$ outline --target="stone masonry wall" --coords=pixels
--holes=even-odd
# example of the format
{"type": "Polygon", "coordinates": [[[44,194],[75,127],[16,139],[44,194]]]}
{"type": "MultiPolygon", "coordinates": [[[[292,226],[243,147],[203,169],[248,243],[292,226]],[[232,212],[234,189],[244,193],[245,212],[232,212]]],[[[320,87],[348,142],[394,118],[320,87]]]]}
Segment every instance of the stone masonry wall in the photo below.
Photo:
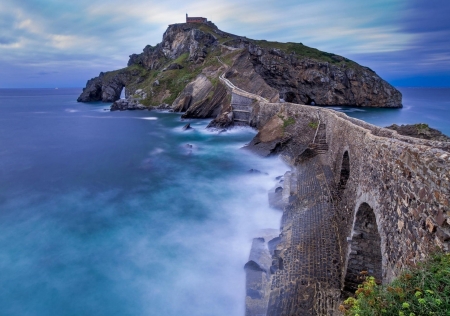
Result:
{"type": "Polygon", "coordinates": [[[336,187],[340,180],[344,151],[348,152],[350,164],[349,178],[343,189],[339,191],[336,214],[334,220],[337,225],[341,252],[342,279],[346,274],[349,251],[350,253],[356,212],[363,203],[367,203],[373,210],[381,243],[382,267],[382,281],[389,281],[403,268],[425,257],[437,247],[448,252],[450,237],[450,143],[446,143],[416,139],[399,135],[393,131],[371,125],[332,110],[289,103],[257,103],[254,107],[249,123],[256,128],[262,127],[272,116],[281,111],[287,111],[311,117],[319,116],[322,123],[326,124],[326,132],[329,151],[320,157],[324,164],[330,166],[335,177],[336,187]]]}

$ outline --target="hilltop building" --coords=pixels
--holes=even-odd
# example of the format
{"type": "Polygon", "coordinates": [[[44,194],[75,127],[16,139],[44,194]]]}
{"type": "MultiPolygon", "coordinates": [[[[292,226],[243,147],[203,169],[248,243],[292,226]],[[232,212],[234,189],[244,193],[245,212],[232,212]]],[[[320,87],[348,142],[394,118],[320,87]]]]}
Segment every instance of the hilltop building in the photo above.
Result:
{"type": "Polygon", "coordinates": [[[186,12],[186,23],[205,23],[207,22],[207,18],[201,17],[188,17],[188,15],[186,12]]]}

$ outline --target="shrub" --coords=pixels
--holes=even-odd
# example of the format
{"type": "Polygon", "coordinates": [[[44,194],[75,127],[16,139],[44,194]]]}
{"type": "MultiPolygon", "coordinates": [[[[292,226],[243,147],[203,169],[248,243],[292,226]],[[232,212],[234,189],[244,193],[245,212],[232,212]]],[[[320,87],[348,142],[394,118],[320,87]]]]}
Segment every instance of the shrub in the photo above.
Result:
{"type": "Polygon", "coordinates": [[[355,293],[355,297],[349,297],[339,309],[347,316],[376,316],[380,315],[393,316],[404,316],[441,315],[450,316],[450,254],[434,254],[426,261],[409,270],[404,272],[395,280],[390,284],[384,286],[378,285],[373,277],[368,276],[355,293]]]}
{"type": "Polygon", "coordinates": [[[293,117],[289,117],[285,119],[286,118],[282,115],[278,115],[278,116],[283,122],[283,129],[285,129],[289,126],[295,124],[295,119],[293,117]]]}
{"type": "Polygon", "coordinates": [[[318,122],[316,122],[312,121],[308,123],[308,126],[313,129],[317,129],[318,125],[319,125],[318,122]]]}

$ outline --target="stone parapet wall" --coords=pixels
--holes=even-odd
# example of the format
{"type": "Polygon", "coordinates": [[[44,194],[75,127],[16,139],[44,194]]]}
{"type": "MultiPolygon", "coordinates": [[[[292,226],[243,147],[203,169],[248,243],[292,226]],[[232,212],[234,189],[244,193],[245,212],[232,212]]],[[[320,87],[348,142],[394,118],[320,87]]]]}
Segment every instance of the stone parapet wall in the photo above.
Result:
{"type": "Polygon", "coordinates": [[[352,234],[356,212],[363,203],[367,203],[373,210],[381,240],[382,268],[382,281],[389,281],[402,269],[424,258],[437,248],[448,251],[450,238],[450,143],[424,140],[399,135],[394,131],[378,127],[356,119],[350,118],[342,113],[327,109],[288,103],[266,103],[260,102],[254,105],[250,121],[250,125],[259,129],[273,116],[281,112],[313,119],[318,117],[326,126],[327,142],[330,150],[320,157],[324,165],[330,166],[334,174],[336,186],[339,182],[344,152],[348,151],[350,163],[349,178],[337,199],[335,221],[337,225],[341,252],[342,277],[344,277],[352,241],[352,234]]]}
{"type": "MultiPolygon", "coordinates": [[[[375,214],[381,241],[383,272],[383,280],[389,281],[402,269],[422,259],[437,248],[448,251],[450,235],[449,207],[450,191],[450,156],[448,143],[430,142],[399,135],[388,130],[365,123],[356,125],[354,120],[329,110],[320,113],[327,125],[328,142],[330,149],[325,158],[327,164],[333,168],[337,183],[339,178],[344,152],[348,151],[350,159],[350,175],[345,188],[342,193],[336,217],[340,233],[341,248],[349,251],[348,242],[352,242],[355,214],[361,204],[366,203],[370,205],[375,214]]],[[[344,260],[349,257],[344,255],[344,260]]]]}

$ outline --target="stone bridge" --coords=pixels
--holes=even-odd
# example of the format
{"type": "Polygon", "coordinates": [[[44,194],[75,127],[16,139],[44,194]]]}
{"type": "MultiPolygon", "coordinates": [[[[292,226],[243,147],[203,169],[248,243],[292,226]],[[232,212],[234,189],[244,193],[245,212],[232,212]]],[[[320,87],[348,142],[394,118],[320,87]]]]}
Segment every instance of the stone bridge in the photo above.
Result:
{"type": "Polygon", "coordinates": [[[302,150],[297,157],[285,157],[293,169],[286,173],[269,197],[278,196],[283,212],[280,235],[276,237],[260,236],[255,239],[249,261],[245,267],[247,275],[246,316],[323,315],[339,315],[338,307],[343,298],[354,292],[362,281],[362,272],[372,275],[381,283],[389,282],[403,270],[423,259],[438,249],[449,252],[450,241],[450,143],[424,140],[399,135],[394,131],[375,126],[332,110],[290,103],[269,103],[266,99],[238,88],[222,75],[220,79],[232,92],[232,107],[235,124],[247,124],[260,130],[275,116],[292,118],[300,127],[291,138],[300,143],[302,150]],[[311,133],[311,126],[316,126],[315,132],[311,133]],[[272,263],[267,262],[271,256],[272,263]]]}
{"type": "MultiPolygon", "coordinates": [[[[437,249],[448,251],[450,238],[450,143],[423,140],[399,135],[394,131],[374,126],[332,110],[288,103],[254,102],[249,120],[250,125],[260,130],[274,115],[294,118],[297,123],[306,128],[298,134],[307,135],[308,122],[317,122],[317,127],[304,151],[294,160],[290,160],[292,170],[284,176],[278,192],[284,196],[284,203],[280,237],[275,248],[272,240],[264,240],[269,245],[272,241],[272,251],[267,248],[273,258],[271,267],[260,271],[261,276],[270,277],[270,287],[260,287],[260,297],[265,299],[266,310],[264,315],[339,315],[337,308],[343,297],[354,291],[361,282],[361,272],[365,271],[381,282],[387,282],[393,279],[401,270],[413,265],[437,249]]],[[[247,315],[256,315],[252,309],[259,301],[246,296],[247,315]]]]}

